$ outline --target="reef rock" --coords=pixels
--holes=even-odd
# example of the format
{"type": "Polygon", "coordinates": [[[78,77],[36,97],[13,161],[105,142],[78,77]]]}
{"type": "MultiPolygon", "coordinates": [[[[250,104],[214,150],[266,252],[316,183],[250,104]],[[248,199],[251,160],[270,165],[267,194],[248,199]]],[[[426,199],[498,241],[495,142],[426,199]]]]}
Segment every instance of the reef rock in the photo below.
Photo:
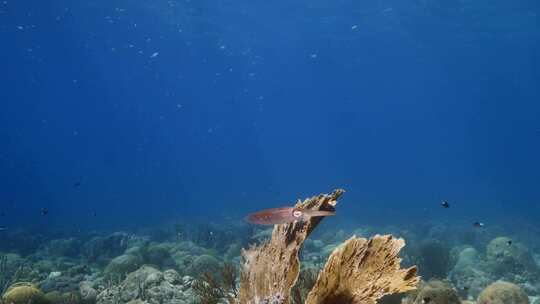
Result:
{"type": "Polygon", "coordinates": [[[194,302],[195,296],[192,291],[191,286],[192,278],[188,277],[182,277],[174,270],[167,270],[162,272],[155,268],[150,266],[143,266],[136,271],[129,274],[123,282],[118,285],[107,288],[97,295],[97,304],[106,304],[126,303],[128,302],[135,303],[162,304],[160,303],[181,304],[190,304],[194,302]]]}
{"type": "Polygon", "coordinates": [[[477,304],[529,304],[529,299],[526,293],[518,286],[514,284],[507,282],[501,281],[497,281],[486,288],[479,296],[477,300],[477,304]]]}

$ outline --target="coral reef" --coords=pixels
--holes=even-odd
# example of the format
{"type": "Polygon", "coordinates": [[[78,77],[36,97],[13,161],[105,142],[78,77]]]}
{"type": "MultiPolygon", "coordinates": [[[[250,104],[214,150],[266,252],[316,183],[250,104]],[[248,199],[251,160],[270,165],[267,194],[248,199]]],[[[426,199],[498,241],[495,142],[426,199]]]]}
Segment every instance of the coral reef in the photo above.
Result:
{"type": "Polygon", "coordinates": [[[477,300],[477,304],[509,304],[507,303],[516,304],[529,304],[529,299],[526,293],[518,286],[514,284],[507,282],[501,281],[497,281],[488,286],[479,296],[477,300]]]}
{"type": "MultiPolygon", "coordinates": [[[[162,303],[185,304],[264,304],[360,303],[397,304],[462,304],[533,303],[540,304],[540,242],[529,236],[530,231],[515,227],[496,226],[492,223],[480,229],[458,223],[451,224],[438,221],[372,226],[340,221],[331,227],[315,230],[323,216],[306,221],[275,226],[271,229],[262,229],[236,219],[224,218],[222,222],[205,223],[186,221],[180,225],[175,222],[152,228],[138,227],[128,232],[94,231],[72,233],[62,232],[33,236],[29,233],[12,229],[0,233],[0,286],[1,304],[26,302],[28,297],[36,297],[33,303],[66,304],[157,304],[162,303]],[[416,265],[424,280],[417,290],[401,293],[414,288],[419,281],[412,265],[416,265]],[[406,239],[408,246],[402,249],[404,242],[400,237],[406,239]]],[[[297,203],[298,208],[334,210],[343,190],[338,190],[331,194],[316,196],[297,203]]]]}
{"type": "Polygon", "coordinates": [[[150,266],[142,266],[141,268],[129,274],[123,282],[111,286],[100,292],[97,296],[96,304],[111,304],[124,303],[136,300],[142,301],[142,303],[155,304],[167,303],[178,304],[191,304],[194,296],[191,286],[193,279],[189,277],[181,277],[175,270],[167,270],[162,272],[155,268],[150,266]]]}

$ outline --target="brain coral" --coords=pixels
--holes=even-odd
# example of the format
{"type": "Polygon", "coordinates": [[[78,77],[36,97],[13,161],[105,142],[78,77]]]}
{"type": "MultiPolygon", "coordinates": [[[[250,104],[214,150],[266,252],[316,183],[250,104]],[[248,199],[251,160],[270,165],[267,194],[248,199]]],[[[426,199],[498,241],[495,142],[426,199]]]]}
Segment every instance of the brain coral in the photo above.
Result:
{"type": "Polygon", "coordinates": [[[426,283],[424,283],[415,291],[411,292],[403,302],[405,304],[460,304],[461,302],[457,293],[455,289],[451,287],[451,285],[445,282],[437,280],[433,280],[426,283]]]}
{"type": "Polygon", "coordinates": [[[3,294],[2,300],[4,303],[15,304],[26,304],[30,303],[35,304],[49,304],[49,302],[46,298],[43,292],[30,283],[21,282],[13,285],[9,287],[7,291],[3,294]]]}
{"type": "Polygon", "coordinates": [[[521,244],[514,242],[509,237],[497,237],[491,241],[487,246],[486,253],[490,269],[490,272],[500,275],[504,275],[526,271],[530,273],[534,273],[537,272],[537,267],[531,254],[526,247],[521,244]]]}
{"type": "Polygon", "coordinates": [[[518,286],[514,284],[507,282],[502,281],[498,281],[488,286],[478,297],[477,304],[529,304],[529,300],[527,294],[518,286]]]}

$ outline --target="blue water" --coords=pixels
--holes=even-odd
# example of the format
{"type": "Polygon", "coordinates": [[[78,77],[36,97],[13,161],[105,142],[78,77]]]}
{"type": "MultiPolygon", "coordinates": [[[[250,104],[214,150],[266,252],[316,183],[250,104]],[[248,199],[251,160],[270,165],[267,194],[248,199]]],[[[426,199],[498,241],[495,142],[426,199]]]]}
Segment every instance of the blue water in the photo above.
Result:
{"type": "Polygon", "coordinates": [[[445,221],[529,222],[534,224],[540,217],[540,6],[538,1],[412,1],[302,1],[199,1],[6,1],[0,2],[0,101],[0,207],[5,213],[0,225],[44,231],[86,229],[121,229],[179,221],[217,221],[230,216],[239,218],[258,209],[292,204],[302,198],[341,187],[347,190],[337,215],[328,222],[383,225],[445,221]],[[440,200],[449,200],[451,209],[440,209],[440,200]],[[50,210],[48,216],[40,216],[41,207],[50,210]]]}

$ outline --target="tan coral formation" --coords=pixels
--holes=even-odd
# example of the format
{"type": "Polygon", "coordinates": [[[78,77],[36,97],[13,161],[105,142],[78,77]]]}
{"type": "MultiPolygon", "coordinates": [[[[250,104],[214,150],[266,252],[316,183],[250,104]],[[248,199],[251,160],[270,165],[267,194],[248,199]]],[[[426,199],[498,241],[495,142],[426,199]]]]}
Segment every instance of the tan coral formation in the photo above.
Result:
{"type": "MultiPolygon", "coordinates": [[[[261,245],[242,251],[243,263],[240,278],[240,289],[239,304],[257,304],[276,298],[283,303],[289,303],[290,293],[299,275],[299,262],[298,253],[304,241],[324,217],[314,217],[306,221],[298,221],[286,224],[275,225],[272,233],[272,237],[270,241],[261,245]]],[[[335,211],[336,200],[345,192],[341,188],[330,194],[322,194],[297,203],[296,208],[314,210],[335,211]]]]}
{"type": "Polygon", "coordinates": [[[377,235],[368,240],[354,236],[333,251],[312,290],[306,300],[305,304],[330,304],[351,303],[374,304],[385,295],[404,292],[415,289],[420,280],[416,275],[416,267],[401,270],[399,252],[405,244],[404,239],[397,239],[389,235],[377,235]]]}
{"type": "MultiPolygon", "coordinates": [[[[384,295],[403,292],[414,289],[419,282],[416,272],[416,267],[401,270],[399,252],[406,243],[401,239],[397,239],[389,235],[382,236],[378,235],[368,240],[354,236],[333,251],[313,288],[307,296],[305,304],[360,304],[373,304],[384,295]]],[[[240,278],[239,304],[258,304],[273,303],[286,304],[290,303],[290,293],[299,276],[299,263],[298,254],[304,241],[324,217],[316,217],[304,222],[296,222],[274,226],[271,241],[242,252],[243,262],[240,278]]],[[[295,207],[304,209],[334,211],[337,200],[345,191],[339,189],[330,194],[322,194],[297,203],[295,207]]]]}

